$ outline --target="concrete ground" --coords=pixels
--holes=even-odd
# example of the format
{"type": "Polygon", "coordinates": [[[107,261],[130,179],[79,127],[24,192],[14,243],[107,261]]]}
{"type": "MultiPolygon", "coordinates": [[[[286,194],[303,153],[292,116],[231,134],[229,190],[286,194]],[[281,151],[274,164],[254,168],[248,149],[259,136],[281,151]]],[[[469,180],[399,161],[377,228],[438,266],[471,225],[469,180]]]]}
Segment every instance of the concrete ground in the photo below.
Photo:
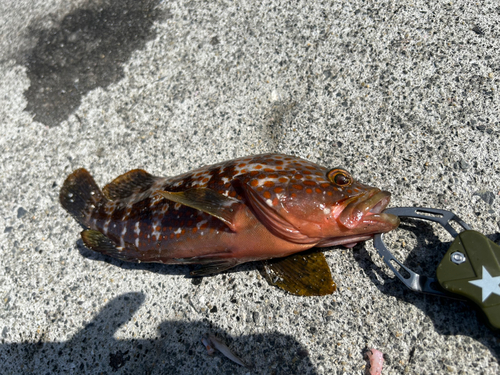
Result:
{"type": "MultiPolygon", "coordinates": [[[[0,239],[0,357],[4,374],[100,373],[117,374],[363,374],[367,367],[363,349],[374,347],[388,355],[383,374],[499,374],[500,338],[483,324],[470,304],[410,292],[384,265],[370,241],[351,249],[335,248],[325,250],[338,291],[327,297],[296,297],[267,284],[253,264],[241,266],[228,273],[201,279],[186,278],[191,267],[130,264],[105,257],[86,249],[79,238],[80,227],[60,206],[57,195],[66,176],[78,167],[87,167],[101,186],[130,169],[143,168],[159,176],[178,174],[200,166],[255,153],[274,152],[293,154],[327,166],[343,166],[364,182],[393,192],[392,206],[426,206],[451,210],[494,241],[499,240],[500,108],[500,7],[497,1],[275,1],[123,1],[1,0],[0,5],[0,239]],[[199,339],[210,332],[219,336],[253,369],[245,369],[218,354],[210,357],[199,339]]],[[[451,240],[437,231],[436,236],[399,230],[391,236],[395,255],[418,273],[432,275],[451,240]]]]}

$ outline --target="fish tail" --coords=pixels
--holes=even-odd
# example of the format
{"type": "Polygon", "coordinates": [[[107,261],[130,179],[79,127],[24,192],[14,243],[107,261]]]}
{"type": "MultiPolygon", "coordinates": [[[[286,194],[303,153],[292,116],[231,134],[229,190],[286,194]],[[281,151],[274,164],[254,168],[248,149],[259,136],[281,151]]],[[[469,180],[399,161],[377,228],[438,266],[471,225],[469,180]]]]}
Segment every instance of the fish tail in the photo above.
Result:
{"type": "Polygon", "coordinates": [[[105,199],[100,189],[88,171],[84,167],[76,170],[67,177],[60,191],[59,199],[62,206],[83,226],[89,228],[89,218],[92,211],[96,204],[105,199]]]}

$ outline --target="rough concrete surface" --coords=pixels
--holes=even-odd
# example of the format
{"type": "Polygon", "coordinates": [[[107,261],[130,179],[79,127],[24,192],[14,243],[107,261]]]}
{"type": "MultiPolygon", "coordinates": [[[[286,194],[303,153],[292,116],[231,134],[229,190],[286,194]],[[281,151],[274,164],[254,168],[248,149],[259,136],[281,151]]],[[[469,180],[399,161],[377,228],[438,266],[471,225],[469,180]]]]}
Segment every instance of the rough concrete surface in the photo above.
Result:
{"type": "MultiPolygon", "coordinates": [[[[2,374],[96,373],[119,374],[364,374],[368,364],[362,355],[365,348],[376,347],[388,356],[383,374],[499,374],[500,338],[479,320],[471,304],[410,292],[385,266],[369,241],[349,250],[341,247],[324,250],[339,290],[329,297],[300,298],[268,285],[251,263],[228,273],[201,279],[186,278],[191,267],[132,264],[110,259],[86,249],[79,238],[80,226],[59,206],[58,192],[67,174],[81,166],[91,171],[100,187],[130,169],[143,168],[156,175],[175,175],[199,166],[254,153],[277,152],[296,155],[329,166],[343,166],[364,182],[393,192],[392,206],[426,206],[451,210],[495,242],[499,239],[500,110],[500,7],[497,1],[242,1],[16,1],[0,1],[0,181],[0,327],[2,374]],[[217,354],[210,357],[199,339],[212,332],[254,368],[246,369],[217,354]]],[[[432,274],[451,240],[438,231],[418,241],[414,234],[400,229],[391,236],[395,255],[418,273],[432,274]]]]}

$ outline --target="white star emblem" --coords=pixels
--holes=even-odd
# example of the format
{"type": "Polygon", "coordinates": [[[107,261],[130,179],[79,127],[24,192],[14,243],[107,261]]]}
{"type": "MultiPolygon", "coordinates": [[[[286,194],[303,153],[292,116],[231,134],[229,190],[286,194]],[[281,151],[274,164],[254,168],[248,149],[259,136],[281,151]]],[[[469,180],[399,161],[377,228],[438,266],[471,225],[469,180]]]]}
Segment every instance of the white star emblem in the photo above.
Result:
{"type": "Polygon", "coordinates": [[[500,276],[492,277],[484,266],[482,266],[482,278],[474,281],[470,281],[468,282],[481,288],[482,288],[482,303],[492,294],[496,294],[500,296],[500,276]]]}

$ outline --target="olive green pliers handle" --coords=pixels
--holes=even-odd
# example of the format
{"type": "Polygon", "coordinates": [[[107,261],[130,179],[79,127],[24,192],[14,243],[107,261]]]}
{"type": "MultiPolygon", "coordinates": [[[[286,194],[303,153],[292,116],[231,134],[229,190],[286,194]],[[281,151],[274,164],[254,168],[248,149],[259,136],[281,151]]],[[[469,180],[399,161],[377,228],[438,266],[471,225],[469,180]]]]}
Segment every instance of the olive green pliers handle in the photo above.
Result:
{"type": "Polygon", "coordinates": [[[466,299],[475,303],[483,312],[493,328],[500,329],[500,247],[479,232],[474,231],[462,220],[452,212],[438,209],[415,207],[390,208],[384,212],[403,217],[411,217],[436,222],[442,225],[455,239],[436,270],[436,278],[419,275],[405,266],[393,256],[384,243],[382,234],[377,234],[374,239],[374,245],[386,264],[405,285],[414,291],[458,299],[466,299]],[[459,233],[450,225],[451,220],[457,223],[465,230],[459,233]],[[395,263],[408,273],[404,275],[395,268],[395,263]]]}

